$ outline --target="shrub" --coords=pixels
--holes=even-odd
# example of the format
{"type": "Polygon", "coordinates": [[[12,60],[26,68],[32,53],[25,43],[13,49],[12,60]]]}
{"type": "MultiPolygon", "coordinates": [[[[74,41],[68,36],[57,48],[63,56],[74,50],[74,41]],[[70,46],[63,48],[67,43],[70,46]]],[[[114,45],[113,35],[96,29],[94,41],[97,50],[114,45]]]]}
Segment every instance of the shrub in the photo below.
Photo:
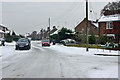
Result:
{"type": "Polygon", "coordinates": [[[91,44],[95,44],[96,42],[94,34],[92,33],[90,37],[89,35],[89,43],[91,44]]]}
{"type": "Polygon", "coordinates": [[[13,41],[13,37],[9,34],[8,33],[5,37],[5,41],[8,42],[12,42],[13,41]]]}
{"type": "Polygon", "coordinates": [[[105,45],[106,43],[107,41],[108,43],[108,37],[106,36],[101,36],[100,39],[100,44],[101,44],[105,45]]]}
{"type": "Polygon", "coordinates": [[[20,40],[20,37],[15,37],[14,36],[13,41],[17,42],[19,38],[20,40]]]}
{"type": "Polygon", "coordinates": [[[66,45],[65,41],[62,41],[62,44],[65,45],[66,45]]]}

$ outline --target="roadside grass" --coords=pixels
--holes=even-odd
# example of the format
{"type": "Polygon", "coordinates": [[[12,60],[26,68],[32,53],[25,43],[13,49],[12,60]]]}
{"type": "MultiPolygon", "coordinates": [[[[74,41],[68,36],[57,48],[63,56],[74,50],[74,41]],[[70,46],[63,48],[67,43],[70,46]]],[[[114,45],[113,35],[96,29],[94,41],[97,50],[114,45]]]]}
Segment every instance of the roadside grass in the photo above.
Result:
{"type": "MultiPolygon", "coordinates": [[[[113,48],[101,47],[101,45],[93,44],[89,44],[88,47],[91,48],[100,49],[113,50],[119,50],[120,52],[120,48],[113,48]]],[[[64,46],[71,47],[81,47],[86,48],[86,44],[63,44],[64,46]]]]}
{"type": "MultiPolygon", "coordinates": [[[[72,44],[74,45],[68,44],[64,44],[64,46],[73,47],[81,47],[86,48],[86,44],[72,44]]],[[[100,45],[97,45],[93,44],[95,45],[89,44],[88,46],[89,48],[93,48],[102,49],[100,45]]]]}

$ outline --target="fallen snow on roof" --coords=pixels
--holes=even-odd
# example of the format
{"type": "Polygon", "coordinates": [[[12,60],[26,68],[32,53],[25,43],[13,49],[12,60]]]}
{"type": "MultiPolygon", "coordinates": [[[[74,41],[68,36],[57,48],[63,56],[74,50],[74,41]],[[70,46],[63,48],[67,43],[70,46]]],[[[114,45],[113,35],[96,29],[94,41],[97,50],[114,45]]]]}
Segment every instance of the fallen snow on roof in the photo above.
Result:
{"type": "Polygon", "coordinates": [[[0,33],[4,33],[4,31],[0,30],[0,33]]]}
{"type": "Polygon", "coordinates": [[[102,16],[99,20],[98,22],[102,22],[113,21],[120,21],[120,14],[116,14],[114,15],[102,16]]]}
{"type": "Polygon", "coordinates": [[[25,37],[30,36],[30,35],[31,34],[27,33],[26,32],[25,37]]]}
{"type": "Polygon", "coordinates": [[[98,23],[96,23],[92,22],[93,25],[97,27],[98,27],[98,23]]]}
{"type": "Polygon", "coordinates": [[[0,24],[0,26],[6,27],[8,27],[2,24],[0,24]]]}
{"type": "Polygon", "coordinates": [[[58,31],[58,29],[53,33],[49,35],[58,34],[59,29],[58,31]]]}
{"type": "Polygon", "coordinates": [[[10,33],[10,31],[5,31],[5,33],[10,33]]]}

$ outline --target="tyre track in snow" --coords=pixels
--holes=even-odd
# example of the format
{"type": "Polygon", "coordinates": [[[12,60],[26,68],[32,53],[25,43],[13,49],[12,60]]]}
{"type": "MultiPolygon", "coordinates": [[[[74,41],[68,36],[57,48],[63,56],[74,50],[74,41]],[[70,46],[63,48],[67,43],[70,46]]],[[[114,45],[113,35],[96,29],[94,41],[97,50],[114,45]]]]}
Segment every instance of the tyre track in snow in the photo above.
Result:
{"type": "Polygon", "coordinates": [[[97,69],[98,71],[103,69],[102,68],[101,65],[103,65],[107,66],[114,64],[116,65],[118,63],[113,63],[117,61],[113,59],[115,58],[106,58],[89,56],[79,55],[75,55],[65,54],[63,50],[63,52],[60,52],[56,50],[52,49],[49,47],[42,47],[40,42],[33,42],[32,45],[32,50],[27,52],[24,52],[20,54],[16,54],[10,57],[9,57],[2,62],[4,62],[3,65],[4,67],[7,66],[7,68],[3,69],[3,77],[8,78],[90,78],[90,76],[88,76],[88,72],[92,70],[94,70],[93,71],[97,69]],[[112,61],[112,64],[111,63],[112,61]],[[11,65],[9,66],[8,65],[11,65]]]}
{"type": "MultiPolygon", "coordinates": [[[[3,66],[7,68],[3,68],[2,70],[3,72],[2,76],[5,78],[59,78],[60,76],[60,70],[59,72],[60,68],[59,70],[58,57],[57,58],[56,54],[53,53],[46,49],[40,50],[43,48],[37,49],[39,48],[32,47],[32,49],[29,53],[29,51],[25,53],[24,52],[20,54],[18,54],[11,56],[4,60],[3,61],[3,66]]],[[[34,46],[36,46],[35,44],[34,46]]]]}

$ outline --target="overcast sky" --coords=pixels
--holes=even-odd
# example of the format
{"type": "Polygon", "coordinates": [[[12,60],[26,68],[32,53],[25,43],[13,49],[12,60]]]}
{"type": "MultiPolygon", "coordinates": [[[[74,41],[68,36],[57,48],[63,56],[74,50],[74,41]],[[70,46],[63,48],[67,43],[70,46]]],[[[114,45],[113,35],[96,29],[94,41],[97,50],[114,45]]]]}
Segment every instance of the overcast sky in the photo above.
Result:
{"type": "MultiPolygon", "coordinates": [[[[51,29],[53,25],[54,26],[57,26],[59,28],[66,27],[72,29],[85,18],[85,1],[79,2],[6,2],[3,0],[2,5],[2,24],[7,25],[9,29],[14,30],[15,30],[15,32],[20,34],[29,33],[27,32],[31,33],[33,31],[40,31],[41,27],[42,28],[46,29],[48,26],[48,19],[50,16],[51,20],[51,29]]],[[[93,12],[89,13],[89,18],[94,20],[100,17],[100,11],[109,1],[104,2],[104,1],[102,2],[89,2],[89,7],[91,11],[93,12]]]]}

